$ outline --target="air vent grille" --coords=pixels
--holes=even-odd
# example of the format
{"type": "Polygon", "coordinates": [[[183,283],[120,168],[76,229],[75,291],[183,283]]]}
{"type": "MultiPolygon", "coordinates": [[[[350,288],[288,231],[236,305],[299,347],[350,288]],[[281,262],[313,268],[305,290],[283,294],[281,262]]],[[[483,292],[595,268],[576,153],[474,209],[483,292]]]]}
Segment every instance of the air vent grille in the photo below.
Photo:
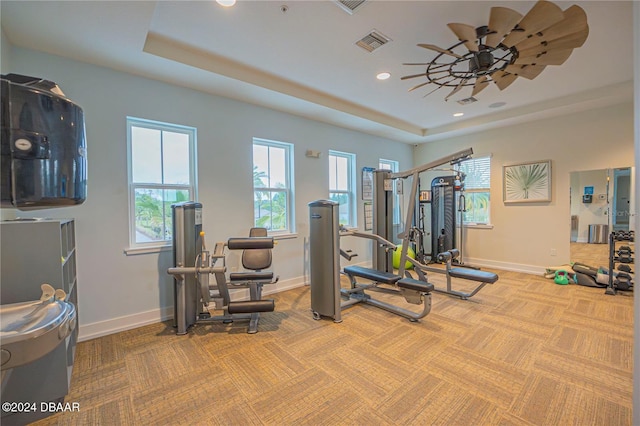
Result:
{"type": "Polygon", "coordinates": [[[477,99],[472,96],[472,97],[465,98],[457,101],[460,105],[467,105],[472,103],[477,102],[477,99]]]}
{"type": "Polygon", "coordinates": [[[374,30],[355,43],[355,44],[369,52],[373,51],[392,40],[379,32],[374,30]]]}
{"type": "Polygon", "coordinates": [[[348,13],[352,14],[365,3],[365,0],[354,0],[350,1],[346,0],[335,0],[335,3],[348,13]]]}

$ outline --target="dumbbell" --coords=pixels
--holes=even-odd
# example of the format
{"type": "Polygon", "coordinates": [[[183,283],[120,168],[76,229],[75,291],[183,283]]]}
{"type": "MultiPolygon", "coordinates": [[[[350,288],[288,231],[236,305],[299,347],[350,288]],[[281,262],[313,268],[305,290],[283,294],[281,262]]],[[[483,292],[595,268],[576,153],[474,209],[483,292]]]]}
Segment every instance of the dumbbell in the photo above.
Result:
{"type": "Polygon", "coordinates": [[[628,273],[632,273],[631,267],[627,264],[621,264],[617,266],[617,269],[620,271],[628,273]]]}
{"type": "Polygon", "coordinates": [[[628,290],[631,288],[632,284],[631,279],[631,275],[625,272],[619,272],[616,277],[614,281],[614,284],[617,289],[622,290],[628,290]]]}

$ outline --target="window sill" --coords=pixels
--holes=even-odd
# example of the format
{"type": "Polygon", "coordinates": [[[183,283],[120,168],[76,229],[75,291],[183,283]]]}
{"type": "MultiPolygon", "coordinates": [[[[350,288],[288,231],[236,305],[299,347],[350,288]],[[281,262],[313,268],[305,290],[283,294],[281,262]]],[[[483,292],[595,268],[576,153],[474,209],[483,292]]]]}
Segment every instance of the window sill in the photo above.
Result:
{"type": "Polygon", "coordinates": [[[277,234],[267,235],[274,238],[274,240],[279,240],[294,239],[298,237],[298,234],[296,233],[285,233],[281,234],[277,234]]]}
{"type": "Polygon", "coordinates": [[[140,247],[130,248],[124,249],[124,253],[128,256],[137,255],[149,254],[158,253],[166,251],[172,251],[172,245],[164,245],[162,246],[158,246],[140,247]]]}
{"type": "Polygon", "coordinates": [[[466,228],[477,229],[493,229],[494,226],[491,224],[474,224],[470,223],[468,224],[464,224],[465,229],[466,228]]]}

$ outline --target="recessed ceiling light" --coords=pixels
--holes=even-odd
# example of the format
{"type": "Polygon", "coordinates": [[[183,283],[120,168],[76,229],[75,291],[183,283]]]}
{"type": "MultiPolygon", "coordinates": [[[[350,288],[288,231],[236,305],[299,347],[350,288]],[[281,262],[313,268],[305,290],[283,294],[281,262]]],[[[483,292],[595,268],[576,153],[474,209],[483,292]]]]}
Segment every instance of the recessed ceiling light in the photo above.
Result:
{"type": "Polygon", "coordinates": [[[460,117],[464,115],[464,113],[460,112],[456,113],[454,113],[453,116],[456,117],[460,117]]]}
{"type": "Polygon", "coordinates": [[[230,7],[236,4],[236,0],[216,0],[216,2],[222,6],[226,7],[230,7]]]}
{"type": "Polygon", "coordinates": [[[390,78],[391,74],[388,72],[382,72],[378,74],[377,73],[376,78],[379,80],[385,80],[390,78]]]}
{"type": "Polygon", "coordinates": [[[506,105],[506,102],[496,102],[489,105],[489,108],[498,108],[503,106],[506,105]]]}

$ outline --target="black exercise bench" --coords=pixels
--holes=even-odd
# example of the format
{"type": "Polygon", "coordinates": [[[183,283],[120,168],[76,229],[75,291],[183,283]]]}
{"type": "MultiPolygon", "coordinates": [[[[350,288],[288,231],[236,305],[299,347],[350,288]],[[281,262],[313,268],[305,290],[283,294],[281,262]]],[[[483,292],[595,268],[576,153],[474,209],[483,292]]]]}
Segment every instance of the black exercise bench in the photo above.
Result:
{"type": "Polygon", "coordinates": [[[351,284],[351,289],[341,289],[341,294],[349,299],[349,304],[354,304],[360,302],[371,304],[396,314],[407,318],[413,322],[415,322],[427,315],[430,311],[431,305],[431,293],[434,289],[434,286],[428,282],[416,280],[411,278],[404,278],[399,275],[359,266],[346,266],[343,270],[345,274],[349,277],[351,284]],[[365,289],[376,287],[378,283],[397,287],[407,302],[414,304],[423,305],[423,309],[419,314],[394,305],[371,298],[371,296],[365,293],[365,289]],[[374,284],[365,284],[357,282],[357,277],[366,279],[372,281],[374,284]]]}
{"type": "Polygon", "coordinates": [[[492,272],[484,271],[470,268],[458,267],[452,268],[452,260],[456,259],[460,253],[456,248],[445,252],[437,254],[437,261],[445,263],[445,269],[437,268],[422,268],[428,271],[444,274],[446,275],[447,284],[446,288],[434,288],[434,291],[445,293],[460,297],[461,299],[465,300],[473,296],[487,284],[493,284],[499,279],[498,275],[492,272]],[[451,278],[463,279],[480,283],[472,292],[466,293],[454,290],[452,288],[451,278]]]}
{"type": "Polygon", "coordinates": [[[458,278],[463,279],[480,282],[487,284],[492,284],[496,282],[499,278],[497,274],[490,272],[485,271],[458,267],[460,268],[452,268],[448,271],[450,276],[454,278],[458,278]]]}

